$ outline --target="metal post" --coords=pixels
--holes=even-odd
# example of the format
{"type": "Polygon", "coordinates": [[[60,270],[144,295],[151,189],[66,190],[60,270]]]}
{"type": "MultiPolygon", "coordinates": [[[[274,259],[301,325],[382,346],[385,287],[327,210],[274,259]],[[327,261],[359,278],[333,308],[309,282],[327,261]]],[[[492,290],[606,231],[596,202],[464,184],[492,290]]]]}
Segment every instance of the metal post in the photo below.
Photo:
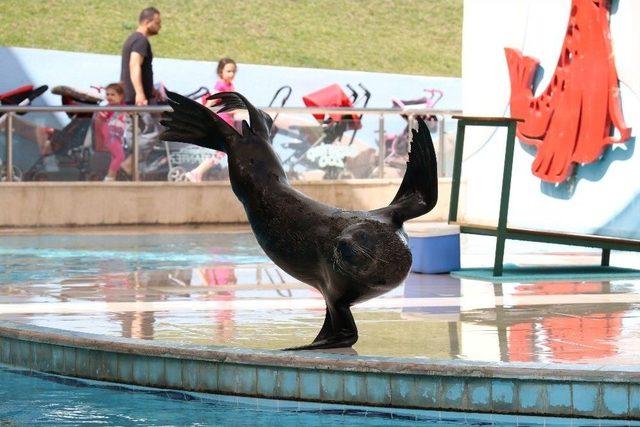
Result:
{"type": "Polygon", "coordinates": [[[7,133],[6,138],[6,163],[5,161],[6,174],[5,172],[7,182],[13,182],[13,156],[12,152],[13,138],[13,121],[14,113],[12,112],[7,113],[6,130],[7,133]]]}
{"type": "Polygon", "coordinates": [[[378,171],[379,178],[384,178],[384,162],[386,154],[385,140],[384,131],[384,114],[380,114],[379,119],[379,162],[378,167],[379,173],[378,171]]]}
{"type": "Polygon", "coordinates": [[[456,222],[458,210],[459,196],[461,181],[461,165],[462,161],[465,131],[465,124],[464,119],[459,119],[457,126],[454,161],[452,176],[452,184],[450,204],[449,215],[449,222],[456,222]]]}
{"type": "Polygon", "coordinates": [[[601,266],[609,266],[610,264],[610,256],[611,250],[609,249],[602,249],[601,264],[601,266]]]}
{"type": "Polygon", "coordinates": [[[444,130],[445,124],[445,117],[446,116],[442,115],[441,120],[438,121],[439,153],[438,165],[439,169],[439,176],[444,178],[445,174],[446,157],[445,150],[444,130]]]}
{"type": "Polygon", "coordinates": [[[515,140],[515,136],[517,121],[511,121],[508,125],[507,141],[505,153],[505,159],[502,182],[502,186],[500,208],[497,232],[497,237],[493,272],[494,276],[502,276],[503,270],[503,264],[508,214],[512,172],[515,140]]]}
{"type": "Polygon", "coordinates": [[[132,175],[133,181],[139,181],[139,138],[138,134],[139,126],[139,117],[137,113],[133,113],[133,131],[132,140],[133,148],[132,175]]]}

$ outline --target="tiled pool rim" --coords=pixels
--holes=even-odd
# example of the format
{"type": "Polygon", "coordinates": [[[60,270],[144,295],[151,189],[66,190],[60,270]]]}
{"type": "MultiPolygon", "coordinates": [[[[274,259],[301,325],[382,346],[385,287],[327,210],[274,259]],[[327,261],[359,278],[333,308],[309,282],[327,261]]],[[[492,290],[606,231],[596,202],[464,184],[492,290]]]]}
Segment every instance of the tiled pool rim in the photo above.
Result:
{"type": "Polygon", "coordinates": [[[640,366],[573,365],[559,364],[446,361],[358,356],[309,352],[266,351],[207,346],[183,345],[73,332],[0,320],[0,363],[55,374],[144,386],[243,396],[376,406],[535,415],[544,415],[623,419],[640,419],[640,366]]]}

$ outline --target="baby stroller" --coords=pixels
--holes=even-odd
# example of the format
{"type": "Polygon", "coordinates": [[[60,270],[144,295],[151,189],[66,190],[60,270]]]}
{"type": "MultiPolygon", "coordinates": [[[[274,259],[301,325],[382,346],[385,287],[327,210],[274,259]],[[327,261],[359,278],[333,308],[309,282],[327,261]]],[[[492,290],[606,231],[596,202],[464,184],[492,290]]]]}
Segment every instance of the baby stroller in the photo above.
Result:
{"type": "MultiPolygon", "coordinates": [[[[29,170],[25,172],[23,178],[27,181],[51,181],[102,180],[107,173],[110,160],[110,154],[106,152],[96,151],[94,145],[92,122],[93,113],[66,113],[72,120],[61,130],[53,129],[49,141],[49,147],[29,170]]],[[[52,93],[61,96],[63,105],[98,105],[102,100],[98,94],[89,93],[65,86],[57,86],[52,89],[52,93]]]]}
{"type": "MultiPolygon", "coordinates": [[[[289,170],[290,174],[295,175],[294,166],[301,165],[314,169],[320,168],[324,171],[323,179],[335,179],[339,177],[345,166],[344,159],[353,154],[353,143],[358,130],[362,128],[361,115],[347,114],[313,114],[314,117],[320,125],[319,132],[315,129],[306,127],[291,128],[300,132],[296,137],[290,133],[288,135],[298,139],[285,145],[286,148],[293,149],[293,153],[288,156],[283,162],[289,170]],[[353,132],[346,144],[337,144],[343,141],[344,134],[349,131],[353,132]]],[[[352,95],[347,95],[338,84],[333,84],[302,97],[304,104],[308,107],[316,107],[337,108],[341,107],[352,108],[359,102],[361,108],[365,108],[371,96],[370,92],[364,85],[359,84],[362,93],[358,93],[350,84],[346,85],[352,95]]]]}
{"type": "MultiPolygon", "coordinates": [[[[7,92],[0,94],[0,105],[11,105],[24,106],[28,105],[36,98],[43,94],[49,87],[45,85],[35,88],[31,85],[25,85],[7,92]]],[[[0,112],[0,119],[5,113],[0,112]]],[[[25,114],[24,112],[20,112],[19,115],[25,114]]]]}
{"type": "MultiPolygon", "coordinates": [[[[385,160],[386,165],[404,170],[408,159],[409,141],[409,132],[410,126],[408,114],[401,114],[401,116],[406,122],[404,128],[400,134],[385,134],[386,155],[385,160]]],[[[418,99],[406,100],[392,99],[393,108],[402,109],[405,111],[424,109],[433,109],[438,102],[442,99],[444,95],[443,91],[436,89],[425,89],[426,95],[418,99]]],[[[413,116],[422,118],[426,123],[430,131],[433,132],[437,130],[438,119],[434,114],[422,115],[413,116]]]]}
{"type": "MultiPolygon", "coordinates": [[[[35,99],[44,93],[49,87],[45,85],[35,88],[31,85],[25,85],[7,92],[0,94],[0,105],[12,105],[25,106],[30,104],[35,99]]],[[[22,178],[22,170],[14,164],[12,167],[12,177],[13,181],[20,181],[22,178]]],[[[7,177],[7,171],[1,157],[0,159],[0,181],[6,181],[7,177]]],[[[0,112],[0,129],[4,128],[7,116],[4,113],[0,112]]],[[[6,147],[3,147],[2,153],[6,153],[6,147]]],[[[21,112],[17,115],[22,115],[26,113],[21,112]]]]}

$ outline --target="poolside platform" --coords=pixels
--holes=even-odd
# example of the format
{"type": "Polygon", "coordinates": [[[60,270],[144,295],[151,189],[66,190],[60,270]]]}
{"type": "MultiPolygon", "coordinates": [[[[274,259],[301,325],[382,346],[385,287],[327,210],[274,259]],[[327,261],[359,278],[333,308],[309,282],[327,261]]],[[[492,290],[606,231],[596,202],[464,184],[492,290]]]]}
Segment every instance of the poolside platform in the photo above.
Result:
{"type": "MultiPolygon", "coordinates": [[[[57,374],[147,386],[247,396],[407,408],[640,420],[640,280],[625,278],[495,283],[454,277],[448,274],[411,274],[404,285],[383,296],[353,307],[361,338],[351,350],[287,352],[278,349],[311,342],[324,319],[324,303],[318,292],[285,274],[266,259],[246,228],[236,226],[223,229],[196,228],[142,229],[54,230],[4,233],[0,253],[7,262],[0,272],[0,363],[57,374]]],[[[597,250],[509,242],[506,262],[515,265],[597,265],[600,259],[597,250]]],[[[466,268],[491,265],[492,238],[463,235],[462,262],[466,268]]],[[[613,252],[611,265],[633,268],[640,264],[637,254],[613,252]]]]}

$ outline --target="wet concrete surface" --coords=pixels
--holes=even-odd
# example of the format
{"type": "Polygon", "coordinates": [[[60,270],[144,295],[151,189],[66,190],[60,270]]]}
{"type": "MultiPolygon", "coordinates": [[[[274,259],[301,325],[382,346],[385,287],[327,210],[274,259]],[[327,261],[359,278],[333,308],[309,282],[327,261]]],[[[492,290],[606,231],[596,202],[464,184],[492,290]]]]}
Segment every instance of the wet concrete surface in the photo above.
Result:
{"type": "MultiPolygon", "coordinates": [[[[259,349],[276,349],[308,343],[316,336],[324,317],[324,300],[315,290],[284,274],[264,256],[251,234],[205,229],[162,232],[153,229],[144,233],[119,231],[91,233],[19,234],[4,236],[0,243],[0,319],[76,331],[178,343],[195,343],[259,349]]],[[[353,307],[361,338],[353,349],[361,355],[492,361],[517,361],[640,365],[640,280],[516,283],[493,283],[453,278],[447,274],[435,275],[411,274],[404,285],[385,295],[353,307]]],[[[581,248],[508,242],[506,262],[523,265],[542,264],[574,265],[599,263],[599,251],[581,248]]],[[[493,238],[465,235],[462,240],[462,267],[492,266],[493,238]]],[[[623,267],[640,267],[640,255],[614,252],[610,263],[623,267]]]]}

